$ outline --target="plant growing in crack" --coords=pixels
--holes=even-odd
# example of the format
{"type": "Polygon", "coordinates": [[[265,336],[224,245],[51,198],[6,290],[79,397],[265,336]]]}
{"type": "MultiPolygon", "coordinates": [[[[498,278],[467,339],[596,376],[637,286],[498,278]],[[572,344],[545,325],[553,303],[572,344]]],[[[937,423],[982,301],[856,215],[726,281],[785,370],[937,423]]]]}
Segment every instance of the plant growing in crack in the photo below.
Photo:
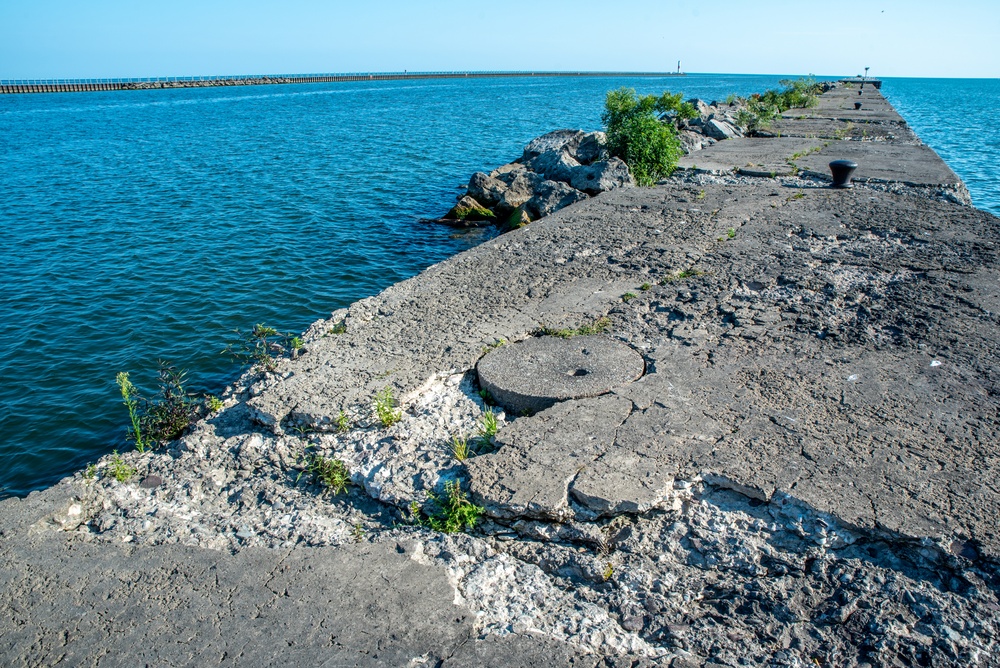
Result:
{"type": "Polygon", "coordinates": [[[125,483],[129,481],[137,474],[137,469],[126,463],[116,450],[113,454],[107,466],[107,473],[113,478],[121,483],[125,483]]]}
{"type": "Polygon", "coordinates": [[[548,327],[543,327],[536,331],[534,335],[541,336],[555,336],[568,339],[577,336],[593,335],[605,332],[610,328],[612,323],[609,317],[604,316],[595,320],[590,323],[584,324],[575,329],[560,329],[548,327]]]}
{"type": "Polygon", "coordinates": [[[316,452],[307,456],[303,473],[309,473],[313,482],[319,484],[324,488],[324,492],[330,492],[334,494],[345,493],[350,482],[350,472],[343,460],[322,456],[316,452]]]}
{"type": "Polygon", "coordinates": [[[386,386],[383,390],[376,394],[373,401],[374,410],[377,418],[384,428],[388,428],[399,422],[402,418],[402,410],[398,408],[391,387],[386,386]]]}
{"type": "Polygon", "coordinates": [[[463,462],[469,458],[474,453],[469,444],[467,436],[454,435],[451,439],[449,446],[450,451],[456,460],[463,462]]]}
{"type": "Polygon", "coordinates": [[[422,509],[417,502],[413,501],[410,506],[410,518],[413,523],[439,532],[450,533],[473,529],[479,521],[485,509],[472,503],[462,489],[458,480],[445,481],[443,494],[428,492],[428,501],[422,509]]]}
{"type": "Polygon", "coordinates": [[[340,410],[335,420],[336,427],[338,433],[347,433],[350,429],[350,424],[348,416],[344,410],[340,410]]]}

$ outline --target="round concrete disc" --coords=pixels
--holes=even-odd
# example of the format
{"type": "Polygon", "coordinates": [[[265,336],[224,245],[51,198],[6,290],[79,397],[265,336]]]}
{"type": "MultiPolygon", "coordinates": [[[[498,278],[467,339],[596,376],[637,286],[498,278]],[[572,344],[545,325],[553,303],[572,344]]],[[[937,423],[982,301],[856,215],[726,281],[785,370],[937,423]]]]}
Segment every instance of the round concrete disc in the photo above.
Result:
{"type": "Polygon", "coordinates": [[[600,336],[580,336],[567,339],[555,337],[531,338],[515,344],[503,346],[488,353],[476,364],[481,387],[487,390],[500,405],[516,413],[541,411],[560,401],[597,396],[639,379],[646,369],[642,356],[628,346],[600,336]]]}

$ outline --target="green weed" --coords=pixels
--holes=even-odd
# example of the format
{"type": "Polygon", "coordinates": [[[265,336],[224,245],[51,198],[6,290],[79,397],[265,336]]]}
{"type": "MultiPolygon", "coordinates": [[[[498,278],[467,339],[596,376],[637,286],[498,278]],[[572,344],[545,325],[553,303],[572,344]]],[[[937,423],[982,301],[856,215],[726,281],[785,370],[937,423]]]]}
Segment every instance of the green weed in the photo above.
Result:
{"type": "Polygon", "coordinates": [[[497,402],[490,392],[486,389],[480,389],[478,393],[481,398],[486,406],[496,406],[497,402]]]}
{"type": "Polygon", "coordinates": [[[602,576],[605,582],[610,581],[614,574],[614,568],[612,562],[607,562],[603,571],[602,576]]]}
{"type": "Polygon", "coordinates": [[[328,334],[339,335],[347,332],[346,322],[342,321],[328,329],[328,334]]]}
{"type": "Polygon", "coordinates": [[[429,500],[422,510],[415,501],[410,506],[411,521],[439,532],[450,533],[473,529],[483,514],[484,508],[473,504],[462,490],[460,484],[457,480],[444,482],[444,495],[439,495],[432,492],[428,494],[429,500]]]}
{"type": "Polygon", "coordinates": [[[556,336],[562,338],[571,338],[577,336],[582,336],[598,334],[607,331],[611,326],[611,319],[605,316],[597,319],[590,323],[582,325],[575,329],[557,329],[544,327],[536,331],[536,335],[545,336],[556,336]]]}
{"type": "Polygon", "coordinates": [[[223,401],[219,398],[213,395],[209,395],[205,397],[205,407],[210,413],[214,413],[220,411],[224,406],[223,401]]]}
{"type": "Polygon", "coordinates": [[[650,186],[660,179],[670,175],[675,169],[682,150],[676,127],[681,120],[697,116],[697,112],[692,105],[681,101],[683,95],[666,92],[658,97],[652,95],[638,96],[634,89],[623,87],[606,93],[605,109],[601,116],[607,130],[607,149],[610,154],[625,161],[637,183],[643,186],[650,186]],[[673,118],[673,122],[661,122],[657,117],[657,113],[673,118]]]}
{"type": "Polygon", "coordinates": [[[646,282],[641,285],[640,288],[641,291],[646,291],[650,290],[652,287],[651,283],[646,282]]]}
{"type": "Polygon", "coordinates": [[[258,323],[248,332],[243,332],[239,329],[235,330],[238,341],[227,346],[224,351],[242,364],[250,366],[257,366],[266,371],[274,371],[277,367],[277,360],[274,354],[280,354],[284,349],[280,341],[284,338],[272,327],[258,323]]]}
{"type": "Polygon", "coordinates": [[[346,491],[350,481],[350,473],[344,462],[338,459],[325,457],[318,454],[313,454],[307,458],[305,471],[310,474],[314,483],[321,484],[325,489],[335,495],[346,491]]]}
{"type": "Polygon", "coordinates": [[[373,404],[377,418],[384,428],[388,428],[399,422],[402,418],[402,411],[397,406],[396,401],[393,396],[392,389],[387,386],[375,396],[373,404]]]}
{"type": "Polygon", "coordinates": [[[161,359],[158,370],[159,384],[157,396],[152,399],[143,398],[130,380],[128,372],[117,373],[116,380],[128,411],[131,425],[127,435],[134,443],[137,449],[141,452],[177,439],[206,406],[193,400],[184,389],[186,373],[161,359]]]}
{"type": "Polygon", "coordinates": [[[706,196],[706,192],[705,190],[701,190],[696,196],[696,200],[701,200],[705,198],[706,196]]]}
{"type": "Polygon", "coordinates": [[[680,270],[667,275],[661,280],[660,285],[666,285],[672,282],[683,280],[694,277],[702,276],[706,273],[696,269],[689,269],[685,270],[680,270]]]}
{"type": "Polygon", "coordinates": [[[88,464],[85,470],[82,474],[82,477],[87,480],[95,480],[97,473],[97,468],[95,464],[88,464]]]}
{"type": "Polygon", "coordinates": [[[487,345],[482,348],[482,353],[484,354],[507,344],[506,340],[502,338],[498,338],[493,342],[487,345]]]}
{"type": "Polygon", "coordinates": [[[731,240],[735,238],[736,236],[736,232],[735,228],[728,228],[727,233],[727,238],[731,240]]]}
{"type": "Polygon", "coordinates": [[[107,466],[107,471],[110,476],[121,483],[125,483],[129,481],[136,475],[137,471],[135,468],[127,464],[118,453],[117,451],[113,451],[112,457],[107,466]]]}
{"type": "Polygon", "coordinates": [[[452,437],[449,445],[449,449],[456,460],[463,462],[468,459],[470,455],[474,454],[473,450],[470,448],[467,437],[456,435],[452,437]]]}
{"type": "Polygon", "coordinates": [[[481,418],[479,428],[479,437],[486,439],[491,439],[496,435],[499,426],[497,417],[492,408],[487,408],[481,418]]]}
{"type": "Polygon", "coordinates": [[[139,411],[139,403],[137,390],[130,380],[128,372],[119,372],[116,377],[116,381],[119,387],[124,403],[128,410],[131,424],[129,435],[135,443],[137,449],[141,452],[146,451],[147,445],[142,433],[141,418],[139,411]]]}
{"type": "Polygon", "coordinates": [[[347,433],[350,429],[350,423],[345,411],[341,410],[338,414],[335,421],[336,423],[337,431],[340,433],[347,433]]]}
{"type": "Polygon", "coordinates": [[[359,543],[364,541],[365,533],[363,526],[360,523],[353,525],[351,533],[354,540],[359,543]]]}
{"type": "Polygon", "coordinates": [[[636,294],[631,292],[627,292],[621,296],[623,302],[627,303],[637,298],[636,294]]]}

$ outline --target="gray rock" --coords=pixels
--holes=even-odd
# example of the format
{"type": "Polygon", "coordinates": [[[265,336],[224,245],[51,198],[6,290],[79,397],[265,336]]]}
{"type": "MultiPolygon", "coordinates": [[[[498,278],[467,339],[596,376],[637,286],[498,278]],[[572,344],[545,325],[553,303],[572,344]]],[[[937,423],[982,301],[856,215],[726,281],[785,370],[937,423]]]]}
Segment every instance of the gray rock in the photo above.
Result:
{"type": "Polygon", "coordinates": [[[586,133],[581,140],[579,145],[571,155],[582,165],[588,165],[596,161],[604,159],[606,155],[605,144],[606,146],[606,133],[598,131],[586,133]]]}
{"type": "Polygon", "coordinates": [[[525,165],[519,162],[504,164],[490,172],[489,176],[497,179],[508,185],[512,182],[517,175],[526,171],[527,169],[525,165]]]}
{"type": "Polygon", "coordinates": [[[602,192],[619,188],[635,186],[635,182],[625,162],[616,157],[609,160],[604,160],[588,165],[582,165],[572,170],[569,182],[572,187],[592,195],[602,192]]]}
{"type": "Polygon", "coordinates": [[[689,154],[715,144],[717,140],[695,131],[687,130],[681,130],[678,134],[680,140],[685,154],[689,154]]]}
{"type": "Polygon", "coordinates": [[[467,193],[468,195],[487,207],[492,207],[497,205],[502,199],[504,194],[508,188],[509,184],[499,179],[482,172],[476,172],[471,176],[468,186],[467,193]]]}
{"type": "Polygon", "coordinates": [[[538,155],[527,162],[527,166],[533,171],[544,176],[547,180],[559,181],[569,183],[575,169],[580,167],[580,163],[575,159],[564,149],[546,151],[538,155]]]}
{"type": "Polygon", "coordinates": [[[734,125],[728,121],[717,118],[712,118],[704,123],[703,128],[705,135],[717,140],[722,140],[743,137],[743,133],[734,125]]]}
{"type": "Polygon", "coordinates": [[[547,133],[530,141],[524,148],[522,160],[527,162],[547,151],[566,151],[571,156],[580,145],[586,135],[582,130],[563,129],[547,133]]]}
{"type": "MultiPolygon", "coordinates": [[[[508,215],[520,206],[525,204],[535,196],[536,192],[545,181],[543,176],[524,170],[509,172],[515,175],[509,186],[496,206],[496,210],[502,214],[508,215]]],[[[532,209],[531,213],[536,214],[532,209]]],[[[538,216],[533,214],[533,218],[538,216]]]]}
{"type": "Polygon", "coordinates": [[[525,203],[529,213],[534,214],[531,219],[536,220],[587,198],[586,194],[562,182],[547,180],[543,180],[537,185],[531,198],[525,203]]]}

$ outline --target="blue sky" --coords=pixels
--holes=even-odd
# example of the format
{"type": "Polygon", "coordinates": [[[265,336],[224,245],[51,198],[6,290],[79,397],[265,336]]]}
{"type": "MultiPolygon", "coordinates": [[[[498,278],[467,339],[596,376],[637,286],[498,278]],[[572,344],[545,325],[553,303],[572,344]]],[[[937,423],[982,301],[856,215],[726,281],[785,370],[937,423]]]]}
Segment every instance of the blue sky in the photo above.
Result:
{"type": "Polygon", "coordinates": [[[511,0],[501,3],[375,0],[348,3],[293,0],[277,3],[257,0],[147,3],[139,0],[0,0],[0,78],[123,77],[297,72],[488,70],[673,70],[680,58],[686,71],[703,72],[850,75],[870,66],[871,76],[954,77],[1000,77],[1000,0],[930,1],[873,0],[866,2],[828,0],[709,2],[575,0],[554,2],[511,0]]]}

